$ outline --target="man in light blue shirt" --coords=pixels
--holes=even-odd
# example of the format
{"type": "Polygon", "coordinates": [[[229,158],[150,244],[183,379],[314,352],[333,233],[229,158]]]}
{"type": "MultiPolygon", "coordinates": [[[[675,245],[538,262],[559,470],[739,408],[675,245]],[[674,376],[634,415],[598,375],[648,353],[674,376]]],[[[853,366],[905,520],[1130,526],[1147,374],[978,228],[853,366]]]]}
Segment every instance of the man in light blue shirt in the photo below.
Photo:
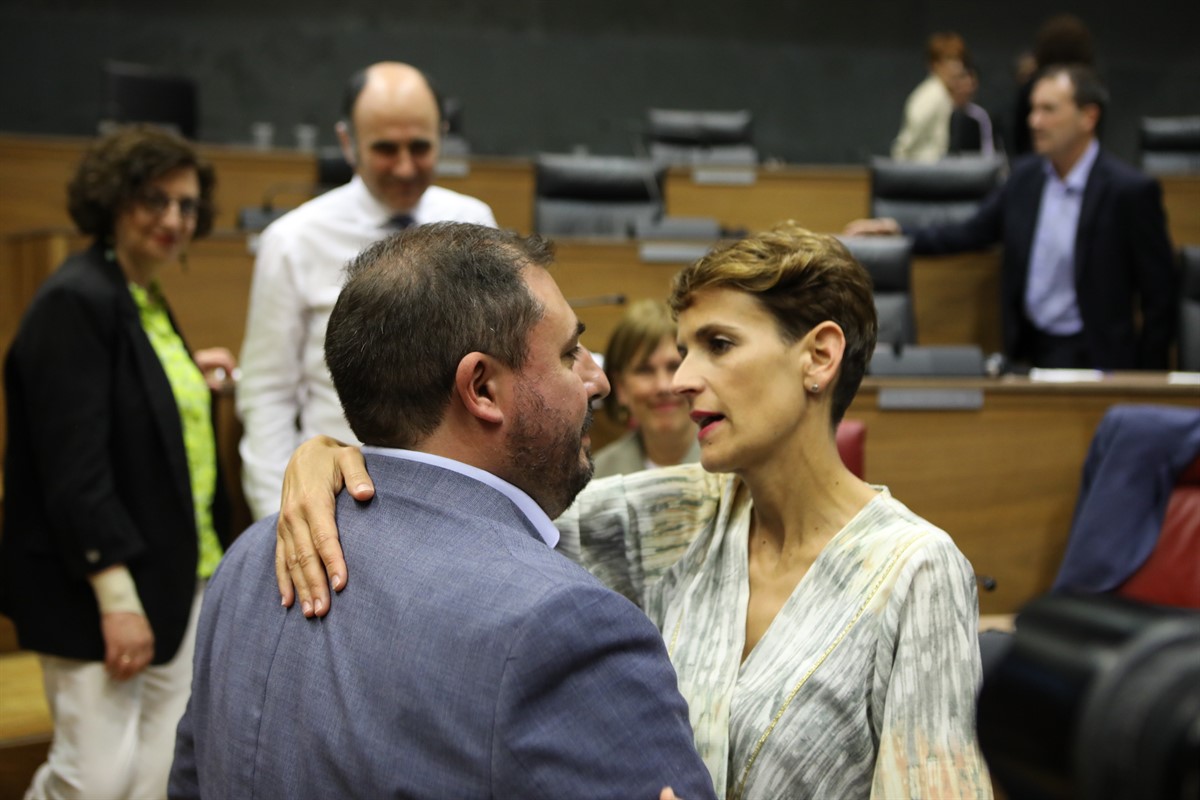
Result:
{"type": "Polygon", "coordinates": [[[1099,147],[1097,136],[1108,94],[1089,68],[1078,66],[1048,67],[1035,83],[1029,124],[1037,154],[1015,162],[1008,181],[989,196],[975,215],[964,222],[903,231],[894,220],[858,220],[846,227],[846,234],[909,234],[916,254],[937,254],[983,249],[999,242],[1004,246],[1001,282],[1003,340],[1006,355],[1014,361],[1040,367],[1166,370],[1177,317],[1177,281],[1159,183],[1114,158],[1099,147]]]}

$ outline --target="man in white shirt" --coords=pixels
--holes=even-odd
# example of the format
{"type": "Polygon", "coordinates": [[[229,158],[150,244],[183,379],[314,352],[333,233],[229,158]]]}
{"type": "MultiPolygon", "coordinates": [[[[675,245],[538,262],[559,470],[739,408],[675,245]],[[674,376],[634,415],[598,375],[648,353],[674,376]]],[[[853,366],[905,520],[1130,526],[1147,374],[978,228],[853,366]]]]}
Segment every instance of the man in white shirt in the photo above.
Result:
{"type": "Polygon", "coordinates": [[[437,96],[426,77],[411,65],[382,61],[351,77],[336,130],[345,156],[356,172],[351,182],[309,201],[270,225],[261,235],[254,273],[236,402],[245,431],[240,446],[245,496],[256,519],[278,510],[284,468],[295,445],[315,434],[326,434],[345,441],[356,441],[345,420],[322,355],[326,323],[344,282],[343,267],[365,247],[405,227],[440,221],[468,222],[496,227],[490,207],[478,200],[431,184],[439,151],[442,122],[437,96]]]}

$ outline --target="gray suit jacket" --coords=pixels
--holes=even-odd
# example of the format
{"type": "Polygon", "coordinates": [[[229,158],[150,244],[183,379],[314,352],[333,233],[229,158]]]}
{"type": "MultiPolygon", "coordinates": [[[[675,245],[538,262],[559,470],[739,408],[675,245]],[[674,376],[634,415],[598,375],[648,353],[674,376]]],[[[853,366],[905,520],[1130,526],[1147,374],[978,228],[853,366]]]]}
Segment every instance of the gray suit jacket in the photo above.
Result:
{"type": "Polygon", "coordinates": [[[361,505],[342,494],[336,513],[351,577],[325,620],[314,621],[279,606],[273,573],[274,517],[256,524],[233,545],[208,588],[199,628],[192,698],[179,728],[169,794],[174,797],[654,798],[667,783],[688,799],[713,797],[712,781],[695,751],[687,711],[658,631],[637,608],[547,547],[524,515],[501,492],[437,466],[373,455],[366,459],[376,487],[376,499],[361,505]]]}

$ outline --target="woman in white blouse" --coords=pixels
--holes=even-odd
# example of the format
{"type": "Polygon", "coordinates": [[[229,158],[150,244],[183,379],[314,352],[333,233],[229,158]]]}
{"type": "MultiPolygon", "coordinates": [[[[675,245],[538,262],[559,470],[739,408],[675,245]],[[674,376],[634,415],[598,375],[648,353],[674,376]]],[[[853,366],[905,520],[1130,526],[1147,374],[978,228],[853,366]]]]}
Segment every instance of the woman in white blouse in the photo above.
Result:
{"type": "MultiPolygon", "coordinates": [[[[947,534],[911,512],[882,487],[869,486],[847,471],[838,454],[834,431],[856,392],[875,344],[877,327],[869,276],[836,238],[782,225],[713,252],[677,274],[669,302],[678,319],[681,360],[673,388],[688,400],[698,431],[702,462],[593,481],[557,522],[564,536],[559,549],[639,604],[661,629],[687,701],[697,743],[719,793],[729,798],[990,797],[992,788],[974,734],[974,701],[980,673],[973,571],[947,534]]],[[[340,458],[350,474],[363,474],[355,452],[316,439],[302,450],[304,485],[326,486],[331,462],[340,458]]],[[[347,576],[340,554],[323,545],[323,559],[343,587],[347,576]]]]}

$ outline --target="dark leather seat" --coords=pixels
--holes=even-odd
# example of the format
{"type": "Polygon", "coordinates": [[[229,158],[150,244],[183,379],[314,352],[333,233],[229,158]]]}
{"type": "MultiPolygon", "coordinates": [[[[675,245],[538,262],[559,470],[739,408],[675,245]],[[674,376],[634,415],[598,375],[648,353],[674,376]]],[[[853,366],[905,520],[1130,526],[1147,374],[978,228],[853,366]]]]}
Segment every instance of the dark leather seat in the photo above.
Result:
{"type": "Polygon", "coordinates": [[[973,215],[986,196],[1002,183],[1005,163],[1001,157],[962,156],[947,158],[931,163],[903,162],[881,157],[873,158],[870,164],[871,188],[871,217],[893,217],[904,227],[923,227],[928,225],[962,221],[973,215]]]}
{"type": "Polygon", "coordinates": [[[885,345],[913,345],[917,339],[911,289],[912,242],[904,236],[875,237],[846,237],[841,240],[871,276],[879,325],[878,342],[885,345]]]}
{"type": "Polygon", "coordinates": [[[1145,171],[1158,174],[1200,173],[1200,115],[1193,116],[1149,117],[1142,118],[1140,128],[1141,165],[1145,171]]]}
{"type": "Polygon", "coordinates": [[[560,154],[541,154],[535,160],[535,193],[534,226],[538,233],[550,236],[590,236],[630,238],[639,224],[662,218],[664,209],[663,195],[666,167],[645,159],[611,156],[560,154]]]}
{"type": "Polygon", "coordinates": [[[675,165],[754,165],[758,160],[752,137],[752,113],[748,110],[707,111],[652,108],[647,110],[646,137],[650,156],[657,162],[675,165]]]}
{"type": "Polygon", "coordinates": [[[1200,410],[1175,406],[1117,405],[1109,409],[1095,433],[1085,464],[1068,546],[1054,586],[1055,590],[1119,594],[1147,602],[1200,608],[1200,410]]]}

